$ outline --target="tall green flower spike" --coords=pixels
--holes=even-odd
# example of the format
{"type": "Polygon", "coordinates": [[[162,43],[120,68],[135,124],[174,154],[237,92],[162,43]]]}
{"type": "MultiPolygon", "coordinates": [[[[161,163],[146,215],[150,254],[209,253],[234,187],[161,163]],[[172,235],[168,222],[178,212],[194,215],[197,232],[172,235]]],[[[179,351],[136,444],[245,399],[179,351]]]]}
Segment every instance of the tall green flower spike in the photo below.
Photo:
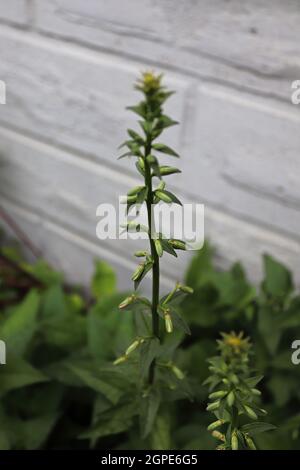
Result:
{"type": "Polygon", "coordinates": [[[238,334],[231,332],[230,334],[222,333],[222,339],[217,341],[218,345],[219,355],[209,359],[211,376],[204,382],[209,386],[210,394],[207,410],[215,414],[216,419],[207,428],[217,440],[221,441],[217,448],[219,450],[257,449],[253,438],[255,434],[274,429],[274,425],[259,421],[259,417],[264,416],[268,413],[259,406],[260,391],[256,386],[262,380],[263,376],[254,376],[249,365],[249,357],[252,347],[249,341],[242,332],[238,334]]]}
{"type": "MultiPolygon", "coordinates": [[[[162,84],[162,76],[148,71],[141,75],[134,88],[143,94],[143,100],[136,105],[127,108],[138,115],[141,133],[129,128],[127,132],[129,137],[121,146],[127,149],[119,158],[128,157],[135,158],[136,168],[142,179],[142,183],[127,192],[127,212],[134,206],[146,203],[148,227],[132,223],[128,224],[126,229],[147,232],[149,239],[150,251],[138,251],[134,255],[143,259],[137,267],[132,276],[135,291],[148,272],[152,272],[152,297],[151,302],[134,294],[127,298],[120,304],[120,308],[134,310],[137,305],[147,309],[151,315],[151,330],[148,336],[136,338],[132,344],[121,358],[116,360],[116,364],[124,362],[133,351],[146,350],[146,343],[152,352],[146,362],[149,366],[148,374],[148,384],[154,383],[159,346],[155,348],[149,346],[149,343],[159,345],[161,341],[161,322],[164,326],[166,333],[172,333],[175,326],[189,332],[188,327],[173,306],[172,301],[182,295],[193,293],[191,288],[177,284],[172,291],[161,299],[159,298],[160,284],[160,259],[165,253],[177,257],[176,250],[186,250],[185,241],[164,238],[161,233],[156,233],[154,223],[153,205],[163,202],[168,204],[172,203],[181,204],[178,198],[171,192],[166,189],[166,183],[163,177],[181,172],[175,166],[160,165],[158,155],[163,154],[172,158],[180,156],[173,149],[158,140],[164,130],[178,123],[164,113],[163,106],[166,101],[173,93],[165,88],[162,84]]],[[[174,373],[178,379],[184,375],[168,363],[166,367],[174,373]]]]}

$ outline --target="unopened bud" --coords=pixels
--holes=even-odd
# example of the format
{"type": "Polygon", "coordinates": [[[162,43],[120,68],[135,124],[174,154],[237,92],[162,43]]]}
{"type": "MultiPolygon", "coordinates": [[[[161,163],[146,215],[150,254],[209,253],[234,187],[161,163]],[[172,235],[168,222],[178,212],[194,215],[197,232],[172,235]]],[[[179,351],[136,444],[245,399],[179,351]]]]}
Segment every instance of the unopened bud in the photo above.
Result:
{"type": "Polygon", "coordinates": [[[258,418],[257,415],[252,408],[246,405],[244,405],[245,410],[248,416],[251,418],[255,420],[258,418]]]}
{"type": "Polygon", "coordinates": [[[222,441],[225,442],[225,438],[224,434],[223,434],[218,431],[214,430],[212,433],[212,435],[213,437],[222,441]]]}
{"type": "Polygon", "coordinates": [[[147,154],[147,158],[146,156],[147,161],[150,165],[157,162],[157,161],[156,157],[150,154],[148,156],[147,154]]]}
{"type": "Polygon", "coordinates": [[[163,176],[169,175],[177,173],[181,173],[182,172],[178,169],[174,167],[166,166],[161,166],[160,169],[160,174],[163,176]]]}
{"type": "Polygon", "coordinates": [[[155,239],[154,242],[156,250],[157,253],[160,258],[163,254],[163,250],[161,242],[159,239],[155,239]]]}
{"type": "Polygon", "coordinates": [[[144,266],[145,268],[144,264],[140,264],[135,271],[132,276],[132,280],[135,281],[136,281],[140,278],[144,271],[144,266]]]}
{"type": "Polygon", "coordinates": [[[138,251],[133,254],[137,257],[144,257],[148,255],[148,252],[146,251],[138,251]]]}
{"type": "Polygon", "coordinates": [[[191,289],[191,287],[179,284],[178,287],[182,292],[189,294],[193,294],[194,291],[192,287],[191,289]]]}
{"type": "Polygon", "coordinates": [[[113,364],[114,365],[118,365],[125,362],[127,359],[128,358],[124,355],[125,356],[121,356],[114,361],[113,364]]]}
{"type": "Polygon", "coordinates": [[[145,187],[143,186],[137,186],[128,191],[127,196],[131,196],[135,195],[145,187]]]}
{"type": "Polygon", "coordinates": [[[233,391],[230,391],[227,397],[227,403],[229,407],[233,407],[231,406],[233,405],[235,400],[235,396],[233,391]]]}
{"type": "Polygon", "coordinates": [[[155,193],[158,198],[163,201],[167,203],[171,203],[172,202],[172,198],[169,195],[162,191],[158,190],[156,190],[155,193]]]}
{"type": "Polygon", "coordinates": [[[245,439],[248,446],[251,450],[256,450],[256,446],[255,446],[254,442],[248,434],[244,434],[245,439]]]}
{"type": "Polygon", "coordinates": [[[134,295],[132,295],[128,297],[122,301],[119,305],[119,309],[122,309],[126,307],[132,303],[136,298],[136,296],[134,295]]]}
{"type": "Polygon", "coordinates": [[[134,341],[127,349],[125,353],[126,357],[127,356],[137,349],[139,346],[143,341],[144,340],[138,339],[134,341]]]}
{"type": "Polygon", "coordinates": [[[222,419],[218,420],[210,424],[207,428],[208,431],[212,431],[224,424],[224,420],[220,420],[222,419]]]}
{"type": "Polygon", "coordinates": [[[164,189],[166,185],[164,181],[161,181],[157,188],[157,190],[164,190],[164,189]]]}
{"type": "Polygon", "coordinates": [[[144,171],[145,169],[145,163],[143,158],[141,157],[138,158],[138,163],[141,170],[144,171]]]}
{"type": "Polygon", "coordinates": [[[177,366],[173,365],[172,364],[171,369],[174,374],[179,380],[183,380],[185,376],[184,375],[184,374],[177,366]]]}
{"type": "Polygon", "coordinates": [[[173,326],[172,319],[169,313],[166,313],[164,317],[165,323],[165,325],[167,333],[172,333],[173,329],[173,326]]]}
{"type": "Polygon", "coordinates": [[[220,401],[218,401],[208,404],[206,409],[208,410],[206,411],[213,411],[219,408],[220,404],[220,401]]]}
{"type": "Polygon", "coordinates": [[[232,434],[231,441],[231,446],[232,450],[238,450],[238,438],[235,432],[232,434]]]}
{"type": "Polygon", "coordinates": [[[169,240],[169,242],[173,248],[181,250],[186,250],[186,246],[185,242],[181,241],[182,240],[178,240],[172,239],[174,240],[169,240]]]}
{"type": "Polygon", "coordinates": [[[213,400],[218,398],[222,398],[226,395],[227,395],[228,392],[224,390],[222,390],[220,391],[214,392],[209,395],[209,398],[213,400]]]}

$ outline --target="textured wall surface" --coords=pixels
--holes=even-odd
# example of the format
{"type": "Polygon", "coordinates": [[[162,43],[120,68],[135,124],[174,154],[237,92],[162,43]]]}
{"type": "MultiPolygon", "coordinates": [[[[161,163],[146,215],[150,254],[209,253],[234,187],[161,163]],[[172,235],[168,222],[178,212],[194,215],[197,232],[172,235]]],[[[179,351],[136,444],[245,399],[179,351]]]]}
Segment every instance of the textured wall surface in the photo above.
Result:
{"type": "MultiPolygon", "coordinates": [[[[168,112],[183,124],[169,131],[167,141],[178,149],[181,155],[182,176],[169,179],[184,201],[205,203],[205,233],[215,243],[219,265],[226,266],[237,259],[243,259],[252,279],[259,280],[261,275],[261,253],[269,252],[289,265],[300,279],[300,107],[291,103],[291,82],[300,78],[300,0],[247,1],[229,0],[1,0],[0,5],[0,78],[7,84],[7,105],[0,105],[0,202],[26,231],[53,264],[64,270],[72,281],[87,282],[92,270],[92,259],[98,256],[111,262],[118,271],[121,287],[129,287],[128,272],[134,266],[132,242],[98,241],[95,234],[97,204],[113,201],[138,179],[131,163],[116,160],[116,148],[124,138],[126,128],[133,125],[133,117],[124,108],[138,99],[131,85],[139,71],[151,68],[165,72],[167,84],[178,91],[168,104],[168,112]]],[[[190,254],[180,257],[178,264],[165,257],[163,263],[164,286],[181,277],[185,265],[190,258],[190,254]]]]}

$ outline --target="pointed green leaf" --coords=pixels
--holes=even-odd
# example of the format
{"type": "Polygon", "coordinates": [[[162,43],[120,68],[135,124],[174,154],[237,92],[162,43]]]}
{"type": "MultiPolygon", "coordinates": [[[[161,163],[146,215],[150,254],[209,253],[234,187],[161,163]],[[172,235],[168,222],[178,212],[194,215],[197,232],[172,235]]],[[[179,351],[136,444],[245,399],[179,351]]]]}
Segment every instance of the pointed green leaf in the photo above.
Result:
{"type": "Polygon", "coordinates": [[[180,156],[173,150],[173,149],[166,145],[161,143],[157,143],[152,145],[153,149],[162,153],[164,153],[171,156],[178,157],[180,156]]]}

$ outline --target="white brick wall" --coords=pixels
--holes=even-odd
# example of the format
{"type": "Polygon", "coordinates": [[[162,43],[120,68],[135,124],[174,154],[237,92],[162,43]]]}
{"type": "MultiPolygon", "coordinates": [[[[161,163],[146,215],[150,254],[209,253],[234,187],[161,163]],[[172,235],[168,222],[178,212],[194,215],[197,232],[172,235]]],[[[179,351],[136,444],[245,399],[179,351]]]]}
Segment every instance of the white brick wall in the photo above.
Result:
{"type": "MultiPolygon", "coordinates": [[[[169,131],[167,141],[180,151],[183,174],[169,180],[183,199],[206,203],[206,232],[217,247],[219,262],[225,266],[239,258],[244,261],[253,279],[259,279],[261,274],[260,253],[267,251],[283,260],[294,270],[300,282],[300,227],[300,108],[290,103],[291,82],[300,78],[300,10],[298,0],[240,2],[236,0],[90,0],[13,0],[0,2],[0,79],[7,82],[7,104],[0,106],[0,200],[43,250],[48,258],[67,273],[71,280],[86,283],[92,268],[92,258],[96,255],[106,258],[119,270],[121,287],[130,287],[127,272],[132,266],[133,243],[108,241],[101,244],[95,237],[95,208],[101,201],[112,201],[137,179],[132,163],[116,160],[116,148],[124,138],[126,128],[134,125],[134,117],[123,108],[138,99],[131,85],[139,71],[149,67],[165,71],[167,84],[179,91],[168,103],[168,112],[183,124],[169,131]]],[[[173,278],[180,278],[190,255],[184,255],[177,264],[171,259],[164,259],[163,269],[165,288],[173,278]]]]}
{"type": "Polygon", "coordinates": [[[9,21],[18,24],[26,24],[29,19],[30,7],[29,2],[32,0],[1,0],[0,5],[0,19],[9,21]]]}

